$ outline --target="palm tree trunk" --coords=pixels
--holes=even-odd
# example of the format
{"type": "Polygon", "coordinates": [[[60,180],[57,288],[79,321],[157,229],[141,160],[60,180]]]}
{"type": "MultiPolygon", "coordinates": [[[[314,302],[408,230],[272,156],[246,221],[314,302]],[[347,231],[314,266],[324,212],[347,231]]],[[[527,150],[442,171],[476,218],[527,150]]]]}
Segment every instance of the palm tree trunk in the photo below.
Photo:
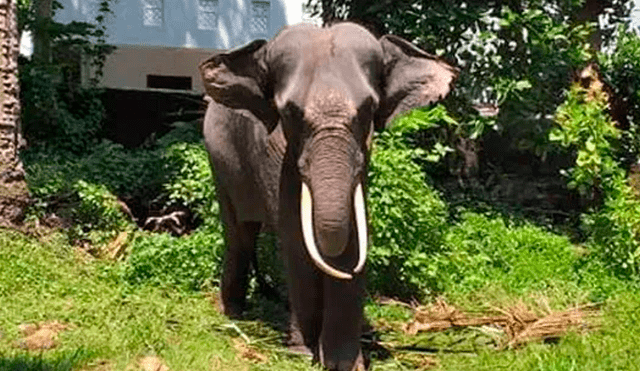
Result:
{"type": "Polygon", "coordinates": [[[18,146],[21,141],[20,130],[20,107],[18,73],[19,36],[17,16],[16,0],[0,0],[0,225],[7,226],[16,226],[21,220],[28,201],[28,194],[22,164],[18,155],[18,146]]]}

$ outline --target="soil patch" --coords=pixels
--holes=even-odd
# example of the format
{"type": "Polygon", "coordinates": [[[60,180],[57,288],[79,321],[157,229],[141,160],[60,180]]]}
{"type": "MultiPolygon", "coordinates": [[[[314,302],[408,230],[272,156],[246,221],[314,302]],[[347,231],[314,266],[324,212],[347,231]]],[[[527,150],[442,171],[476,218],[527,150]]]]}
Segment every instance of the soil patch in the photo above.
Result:
{"type": "Polygon", "coordinates": [[[138,363],[139,369],[141,371],[169,371],[169,368],[164,364],[163,360],[158,357],[152,356],[147,356],[140,359],[138,363]]]}
{"type": "Polygon", "coordinates": [[[255,363],[268,363],[268,357],[260,352],[254,347],[247,343],[243,340],[239,338],[232,339],[234,348],[236,349],[238,355],[241,359],[249,361],[255,363]]]}
{"type": "Polygon", "coordinates": [[[30,350],[46,350],[55,348],[58,344],[58,334],[63,331],[69,328],[69,325],[68,325],[55,321],[36,324],[23,324],[18,327],[23,336],[23,338],[18,341],[16,345],[17,347],[30,350]]]}

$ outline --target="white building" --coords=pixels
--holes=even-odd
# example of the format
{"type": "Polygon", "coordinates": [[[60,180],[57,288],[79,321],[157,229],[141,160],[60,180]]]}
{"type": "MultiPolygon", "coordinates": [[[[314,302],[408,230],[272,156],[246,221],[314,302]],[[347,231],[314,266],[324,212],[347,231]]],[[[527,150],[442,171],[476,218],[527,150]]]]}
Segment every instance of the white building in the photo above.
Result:
{"type": "MultiPolygon", "coordinates": [[[[305,21],[303,6],[306,0],[111,0],[112,13],[107,18],[107,42],[118,48],[107,58],[102,85],[107,88],[130,89],[167,88],[203,92],[197,67],[199,63],[217,51],[238,47],[258,38],[269,39],[285,26],[305,21]]],[[[56,12],[56,21],[64,23],[75,21],[94,22],[98,9],[99,0],[60,0],[64,8],[56,12]]]]}

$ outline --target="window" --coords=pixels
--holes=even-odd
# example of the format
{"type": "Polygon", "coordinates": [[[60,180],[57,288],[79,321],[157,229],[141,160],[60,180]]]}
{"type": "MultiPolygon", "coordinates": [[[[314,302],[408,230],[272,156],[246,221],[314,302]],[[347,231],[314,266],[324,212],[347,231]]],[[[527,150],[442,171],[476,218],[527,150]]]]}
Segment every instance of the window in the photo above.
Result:
{"type": "Polygon", "coordinates": [[[163,0],[142,0],[143,20],[143,25],[149,27],[161,27],[163,23],[163,0]]]}
{"type": "Polygon", "coordinates": [[[217,30],[217,22],[218,0],[198,0],[197,21],[197,25],[198,29],[203,30],[217,30]]]}
{"type": "Polygon", "coordinates": [[[191,77],[177,76],[147,75],[147,88],[161,88],[165,89],[186,90],[192,90],[192,81],[191,77]]]}
{"type": "Polygon", "coordinates": [[[269,23],[270,3],[267,1],[253,1],[251,9],[251,17],[250,30],[253,35],[265,35],[268,33],[269,23]]]}

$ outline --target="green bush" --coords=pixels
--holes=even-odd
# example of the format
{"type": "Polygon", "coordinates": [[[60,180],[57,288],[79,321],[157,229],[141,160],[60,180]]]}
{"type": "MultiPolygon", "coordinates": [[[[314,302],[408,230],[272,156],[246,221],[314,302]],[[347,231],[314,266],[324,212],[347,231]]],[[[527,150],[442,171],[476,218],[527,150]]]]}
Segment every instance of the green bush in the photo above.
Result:
{"type": "Polygon", "coordinates": [[[622,171],[610,179],[612,187],[606,194],[602,207],[590,213],[583,215],[583,228],[589,236],[590,247],[594,254],[604,262],[606,266],[621,276],[632,277],[637,277],[640,272],[640,201],[637,194],[631,189],[622,171]]]}
{"type": "Polygon", "coordinates": [[[374,139],[369,172],[369,203],[372,246],[368,257],[369,287],[374,291],[382,294],[405,298],[413,296],[421,296],[430,292],[437,286],[438,278],[434,269],[433,255],[441,251],[448,218],[447,207],[435,190],[428,185],[425,176],[416,160],[436,154],[413,148],[409,144],[409,138],[418,131],[432,128],[442,123],[452,124],[453,120],[448,117],[443,107],[439,106],[431,109],[416,110],[398,120],[388,129],[378,134],[374,139]]]}
{"type": "Polygon", "coordinates": [[[25,137],[30,144],[45,144],[78,154],[83,153],[99,142],[99,135],[102,131],[104,120],[104,107],[100,98],[101,91],[92,87],[86,88],[64,80],[60,66],[56,65],[43,65],[33,62],[28,62],[20,64],[20,74],[23,130],[25,137]]]}
{"type": "Polygon", "coordinates": [[[195,197],[202,201],[204,189],[213,187],[207,160],[203,146],[196,144],[201,138],[195,123],[182,123],[158,140],[155,145],[145,148],[126,149],[121,145],[107,140],[103,140],[84,153],[78,154],[56,147],[46,146],[35,146],[22,152],[21,156],[26,168],[27,180],[31,194],[36,199],[36,203],[41,207],[73,193],[73,185],[79,180],[94,184],[103,185],[123,199],[137,199],[142,205],[147,206],[162,194],[173,200],[183,199],[192,205],[196,203],[195,197]],[[194,190],[183,183],[187,180],[179,180],[192,175],[198,177],[196,181],[204,181],[198,194],[190,194],[194,190]],[[188,168],[193,165],[197,167],[197,172],[188,168]],[[180,191],[188,192],[181,196],[180,191]],[[182,155],[181,150],[187,150],[182,155]]]}
{"type": "Polygon", "coordinates": [[[611,52],[599,54],[599,62],[604,79],[612,86],[615,101],[623,111],[617,113],[625,115],[629,122],[629,127],[622,133],[623,159],[625,166],[635,161],[640,151],[640,106],[640,36],[635,32],[621,25],[617,30],[617,37],[615,48],[611,52]]]}
{"type": "Polygon", "coordinates": [[[438,275],[438,284],[441,291],[451,293],[472,293],[491,284],[501,285],[505,290],[520,294],[526,291],[542,290],[559,281],[572,281],[575,277],[574,267],[578,259],[578,254],[568,238],[550,233],[542,228],[527,223],[517,224],[494,215],[490,216],[470,212],[466,212],[461,215],[460,221],[449,230],[444,238],[446,247],[444,252],[435,258],[438,275]]]}
{"type": "Polygon", "coordinates": [[[78,202],[65,205],[69,208],[61,212],[70,214],[73,225],[67,232],[68,238],[72,241],[88,240],[92,245],[100,246],[107,243],[113,239],[117,234],[132,227],[133,222],[123,211],[116,196],[108,190],[106,186],[99,184],[92,184],[82,180],[78,180],[73,186],[74,193],[72,199],[77,198],[78,202]]]}
{"type": "Polygon", "coordinates": [[[204,223],[188,236],[176,237],[165,234],[140,234],[133,240],[125,267],[124,274],[125,279],[132,284],[172,285],[188,290],[197,290],[219,277],[224,247],[223,229],[219,217],[219,208],[215,195],[215,184],[207,153],[196,126],[190,123],[178,123],[174,129],[156,142],[159,149],[155,151],[162,168],[162,183],[156,200],[161,200],[167,206],[186,206],[204,223]]]}
{"type": "Polygon", "coordinates": [[[576,152],[576,166],[568,170],[569,182],[569,187],[576,189],[584,196],[591,197],[599,191],[600,187],[610,188],[614,185],[608,183],[620,169],[614,158],[614,148],[612,144],[620,137],[620,133],[606,111],[607,107],[607,98],[604,92],[599,89],[587,90],[576,83],[567,94],[565,102],[557,108],[556,117],[557,127],[552,130],[549,137],[552,142],[557,142],[564,147],[573,147],[576,152]]]}
{"type": "MultiPolygon", "coordinates": [[[[22,153],[27,175],[27,180],[31,194],[35,202],[29,211],[30,217],[41,217],[48,213],[54,213],[74,223],[67,233],[70,240],[87,240],[97,244],[107,242],[119,232],[131,227],[131,220],[123,212],[118,199],[134,202],[134,206],[159,208],[180,205],[190,208],[205,224],[204,228],[212,234],[212,243],[222,238],[222,231],[216,234],[211,231],[219,227],[218,205],[215,199],[215,189],[206,151],[200,142],[201,138],[195,123],[179,123],[173,130],[158,140],[156,144],[146,148],[126,149],[121,145],[104,140],[83,154],[76,154],[57,147],[36,146],[22,153]]],[[[168,237],[161,238],[152,236],[144,243],[137,238],[137,254],[145,254],[144,250],[168,244],[168,237]]],[[[187,255],[181,254],[175,258],[191,258],[187,255]]]]}
{"type": "Polygon", "coordinates": [[[550,139],[574,150],[576,154],[576,165],[567,171],[569,178],[569,186],[576,188],[585,195],[596,201],[594,208],[583,216],[582,227],[589,240],[591,251],[608,267],[617,273],[625,276],[638,275],[640,268],[640,201],[630,185],[616,152],[617,144],[620,133],[608,114],[607,96],[596,84],[587,90],[576,84],[568,93],[566,100],[557,110],[556,119],[558,126],[550,134],[550,139]]]}
{"type": "Polygon", "coordinates": [[[222,228],[219,223],[209,223],[206,227],[202,227],[188,236],[176,237],[166,233],[159,234],[141,233],[134,238],[130,247],[130,254],[124,267],[123,276],[131,285],[148,284],[162,286],[173,286],[188,290],[196,290],[200,289],[214,278],[220,277],[223,251],[223,239],[222,228]]]}
{"type": "Polygon", "coordinates": [[[35,147],[23,152],[22,157],[26,168],[27,180],[32,196],[45,201],[50,198],[56,198],[73,190],[73,186],[79,179],[90,183],[103,185],[123,198],[135,198],[149,203],[161,190],[166,175],[160,150],[137,149],[127,150],[121,145],[104,140],[90,151],[82,155],[77,155],[60,149],[41,147],[35,147]]]}
{"type": "Polygon", "coordinates": [[[77,223],[85,226],[89,229],[114,230],[120,229],[128,223],[126,217],[122,212],[116,196],[109,191],[106,186],[102,185],[88,183],[82,180],[78,180],[73,187],[79,198],[79,204],[73,209],[74,219],[77,223]]]}
{"type": "Polygon", "coordinates": [[[206,149],[202,143],[190,143],[178,142],[169,146],[166,150],[163,157],[167,171],[167,180],[163,185],[163,192],[169,200],[169,204],[186,206],[198,217],[202,219],[218,218],[218,205],[215,196],[215,190],[214,181],[206,149]]]}

